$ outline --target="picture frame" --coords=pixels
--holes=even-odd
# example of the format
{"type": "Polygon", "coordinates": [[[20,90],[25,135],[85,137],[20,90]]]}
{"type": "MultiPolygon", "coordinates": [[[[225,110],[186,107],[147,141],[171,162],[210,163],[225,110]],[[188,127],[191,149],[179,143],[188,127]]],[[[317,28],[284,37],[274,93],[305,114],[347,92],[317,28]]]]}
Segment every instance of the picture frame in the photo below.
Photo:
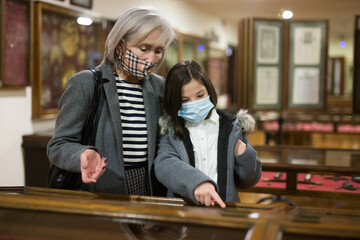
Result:
{"type": "Polygon", "coordinates": [[[291,100],[293,104],[303,105],[310,104],[317,104],[320,100],[320,75],[318,67],[294,67],[294,76],[293,80],[292,89],[291,100]]]}
{"type": "Polygon", "coordinates": [[[80,16],[87,16],[84,12],[69,9],[43,2],[36,2],[34,6],[35,12],[35,37],[34,78],[32,92],[32,117],[41,119],[48,118],[56,118],[58,111],[58,102],[65,89],[68,79],[76,73],[96,66],[101,62],[106,35],[106,30],[103,23],[104,19],[91,17],[93,22],[90,26],[80,25],[75,20],[80,16]]]}
{"type": "Polygon", "coordinates": [[[0,64],[0,86],[3,88],[15,88],[24,87],[30,84],[31,80],[31,68],[28,59],[32,56],[31,53],[32,48],[31,43],[31,31],[32,25],[30,20],[32,11],[31,12],[32,3],[31,1],[7,0],[1,0],[0,4],[1,16],[1,44],[0,51],[1,55],[0,64]]]}
{"type": "Polygon", "coordinates": [[[289,22],[288,28],[289,36],[289,67],[287,83],[287,101],[286,110],[293,111],[301,110],[310,112],[313,111],[325,110],[327,93],[326,88],[327,59],[328,39],[328,20],[310,21],[298,21],[289,22]]]}
{"type": "Polygon", "coordinates": [[[293,41],[293,45],[294,57],[293,61],[295,65],[320,65],[321,45],[321,26],[300,26],[293,28],[293,35],[294,33],[293,41]]]}
{"type": "Polygon", "coordinates": [[[251,90],[252,98],[251,96],[252,102],[250,108],[257,111],[264,110],[281,110],[282,106],[282,87],[283,51],[283,31],[284,25],[283,21],[275,19],[266,19],[254,18],[252,22],[252,40],[253,50],[250,56],[253,56],[253,62],[252,75],[254,76],[249,78],[253,81],[247,85],[253,88],[251,90]]]}
{"type": "Polygon", "coordinates": [[[89,9],[92,9],[92,0],[70,0],[70,4],[81,7],[89,9]]]}
{"type": "Polygon", "coordinates": [[[270,104],[275,105],[279,103],[280,101],[279,96],[280,96],[279,92],[279,88],[280,84],[279,81],[279,77],[280,73],[278,68],[273,66],[261,66],[256,68],[256,74],[255,85],[257,86],[255,92],[256,99],[255,103],[258,105],[268,105],[270,104]]]}
{"type": "Polygon", "coordinates": [[[255,21],[256,36],[257,34],[256,41],[256,45],[255,49],[257,53],[256,58],[258,64],[275,64],[279,63],[279,53],[280,45],[279,47],[280,35],[280,29],[278,26],[271,24],[264,24],[259,22],[261,21],[255,21]]]}

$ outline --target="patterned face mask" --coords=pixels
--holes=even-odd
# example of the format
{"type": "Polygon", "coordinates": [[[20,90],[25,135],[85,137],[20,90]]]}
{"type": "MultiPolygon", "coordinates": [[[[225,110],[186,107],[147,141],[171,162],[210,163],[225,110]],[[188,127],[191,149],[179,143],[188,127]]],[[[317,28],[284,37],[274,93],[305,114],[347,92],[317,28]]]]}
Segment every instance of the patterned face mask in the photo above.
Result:
{"type": "Polygon", "coordinates": [[[137,79],[142,80],[143,78],[148,79],[149,79],[149,74],[152,70],[157,64],[157,63],[152,64],[152,63],[142,60],[141,60],[130,50],[126,48],[126,55],[124,56],[121,48],[120,43],[119,45],[116,49],[115,54],[116,52],[116,61],[121,63],[122,66],[124,70],[137,78],[137,79]]]}

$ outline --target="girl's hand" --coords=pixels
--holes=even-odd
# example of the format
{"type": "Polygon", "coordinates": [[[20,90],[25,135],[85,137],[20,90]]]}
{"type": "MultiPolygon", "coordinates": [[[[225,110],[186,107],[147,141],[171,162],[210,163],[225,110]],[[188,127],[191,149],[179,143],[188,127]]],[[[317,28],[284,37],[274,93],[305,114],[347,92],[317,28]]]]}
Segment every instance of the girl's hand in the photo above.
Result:
{"type": "Polygon", "coordinates": [[[239,139],[238,141],[237,139],[237,141],[234,152],[235,155],[239,155],[243,153],[246,149],[246,144],[239,139]]]}
{"type": "Polygon", "coordinates": [[[106,158],[101,158],[100,154],[94,150],[92,149],[86,149],[80,156],[81,169],[82,181],[85,183],[96,183],[97,179],[105,172],[107,163],[106,158]]]}
{"type": "Polygon", "coordinates": [[[220,206],[221,208],[225,208],[226,206],[225,204],[215,190],[215,188],[212,183],[208,182],[206,182],[197,186],[194,191],[194,195],[197,201],[206,206],[214,206],[216,201],[220,206]]]}

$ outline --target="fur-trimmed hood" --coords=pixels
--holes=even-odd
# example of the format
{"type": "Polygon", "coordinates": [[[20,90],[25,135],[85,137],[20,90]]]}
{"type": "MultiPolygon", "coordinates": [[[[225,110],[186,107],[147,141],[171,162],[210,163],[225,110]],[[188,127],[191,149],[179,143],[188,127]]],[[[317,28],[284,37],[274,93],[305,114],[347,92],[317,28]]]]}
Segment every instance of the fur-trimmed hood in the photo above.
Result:
{"type": "MultiPolygon", "coordinates": [[[[249,114],[248,115],[247,110],[240,109],[237,113],[236,115],[237,119],[239,125],[242,126],[244,132],[251,133],[249,132],[254,132],[256,123],[255,119],[249,114]]],[[[170,116],[165,113],[160,117],[158,122],[160,131],[160,135],[164,135],[168,133],[172,127],[173,126],[172,121],[170,116]]]]}

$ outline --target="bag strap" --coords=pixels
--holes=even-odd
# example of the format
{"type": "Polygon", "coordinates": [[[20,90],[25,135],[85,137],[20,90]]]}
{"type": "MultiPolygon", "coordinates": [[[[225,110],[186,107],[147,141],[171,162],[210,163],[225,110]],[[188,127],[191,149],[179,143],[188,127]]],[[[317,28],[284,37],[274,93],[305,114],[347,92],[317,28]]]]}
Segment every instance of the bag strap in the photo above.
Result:
{"type": "Polygon", "coordinates": [[[98,127],[99,118],[101,113],[101,111],[105,97],[103,86],[104,82],[103,83],[102,75],[101,71],[97,68],[93,68],[89,70],[94,74],[94,81],[95,79],[94,87],[94,91],[93,96],[85,125],[82,132],[82,144],[87,145],[95,145],[97,127],[98,127]]]}

